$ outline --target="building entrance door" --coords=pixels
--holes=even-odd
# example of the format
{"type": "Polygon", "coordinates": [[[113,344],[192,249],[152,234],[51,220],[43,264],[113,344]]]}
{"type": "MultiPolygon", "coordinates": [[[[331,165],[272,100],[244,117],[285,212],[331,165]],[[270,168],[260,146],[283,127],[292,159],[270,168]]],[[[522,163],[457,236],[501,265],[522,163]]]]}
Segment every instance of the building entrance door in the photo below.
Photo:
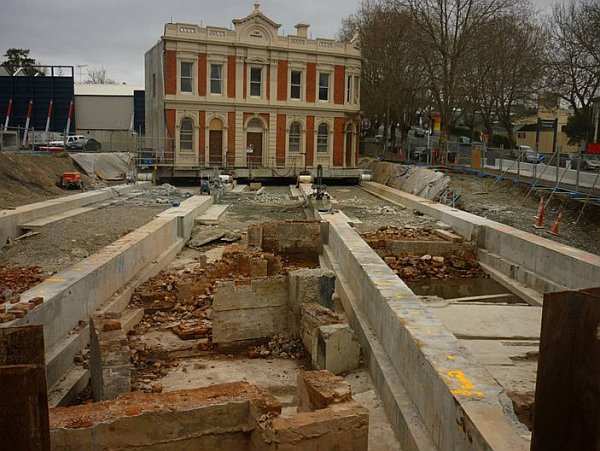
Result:
{"type": "Polygon", "coordinates": [[[223,134],[222,130],[210,130],[209,135],[209,166],[222,166],[223,158],[222,146],[223,134]]]}
{"type": "Polygon", "coordinates": [[[247,152],[247,161],[248,167],[253,168],[262,167],[262,154],[263,132],[247,132],[247,149],[252,148],[252,152],[247,152]]]}

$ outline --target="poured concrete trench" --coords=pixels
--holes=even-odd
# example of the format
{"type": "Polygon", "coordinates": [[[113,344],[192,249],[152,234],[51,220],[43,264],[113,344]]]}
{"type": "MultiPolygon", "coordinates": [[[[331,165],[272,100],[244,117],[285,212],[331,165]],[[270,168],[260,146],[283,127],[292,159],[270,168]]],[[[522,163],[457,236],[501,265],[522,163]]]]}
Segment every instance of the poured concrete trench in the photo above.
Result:
{"type": "MultiPolygon", "coordinates": [[[[22,298],[24,303],[41,292],[45,302],[18,323],[42,322],[48,325],[47,344],[54,382],[76,353],[87,346],[88,328],[72,335],[76,323],[98,313],[97,334],[103,384],[122,397],[101,401],[116,408],[129,389],[155,400],[183,390],[198,390],[199,400],[210,390],[217,390],[222,413],[235,403],[267,402],[255,389],[236,385],[236,399],[227,396],[238,382],[267,391],[275,420],[265,429],[257,429],[246,416],[226,427],[223,417],[211,416],[214,428],[194,440],[208,440],[216,434],[249,447],[258,433],[282,440],[300,421],[300,374],[329,360],[314,357],[311,352],[335,352],[345,364],[355,358],[338,343],[359,343],[361,359],[357,367],[343,371],[337,383],[351,387],[351,398],[325,405],[330,419],[316,416],[314,407],[310,417],[315,427],[339,427],[364,439],[364,415],[369,415],[367,449],[437,450],[508,450],[528,448],[528,397],[534,392],[541,309],[535,302],[541,286],[560,286],[556,278],[541,276],[538,268],[522,264],[508,276],[504,268],[512,231],[450,211],[438,213],[439,207],[371,183],[364,188],[384,198],[378,207],[395,206],[391,224],[402,229],[410,220],[412,209],[422,208],[425,213],[409,231],[426,229],[427,238],[365,240],[359,233],[373,232],[358,209],[343,213],[316,213],[321,223],[307,221],[251,226],[240,243],[206,250],[181,249],[194,232],[194,219],[209,207],[211,200],[191,198],[189,203],[163,213],[147,227],[149,245],[160,235],[169,244],[147,256],[145,232],[135,231],[118,246],[111,246],[57,277],[73,288],[98,291],[97,299],[90,300],[84,311],[70,310],[79,294],[51,292],[50,286],[38,287],[22,298]],[[326,276],[302,289],[291,273],[318,270],[333,270],[334,277],[330,292],[326,276]],[[493,233],[504,233],[502,248],[490,241],[493,233]],[[219,322],[226,332],[215,343],[214,328],[219,322]],[[109,380],[124,375],[130,388],[109,380]],[[128,264],[127,252],[143,261],[128,264]],[[114,353],[127,352],[125,360],[113,359],[114,353]],[[109,358],[102,359],[102,349],[110,349],[109,358]],[[246,299],[239,305],[232,305],[233,298],[246,299]],[[92,276],[90,264],[102,270],[92,276]],[[114,278],[125,267],[128,274],[114,278]],[[209,281],[198,282],[209,273],[209,281]]],[[[65,420],[55,431],[65,445],[70,434],[98,433],[96,421],[65,427],[69,406],[55,413],[65,420]]],[[[340,188],[352,197],[371,196],[359,188],[340,188]]],[[[585,271],[596,272],[596,260],[588,258],[585,271]]],[[[235,228],[243,224],[243,210],[236,210],[235,228]]],[[[193,412],[214,409],[202,401],[193,412]]],[[[125,416],[114,419],[119,428],[126,428],[125,416]]],[[[572,253],[563,247],[553,249],[571,259],[572,253]]],[[[334,437],[324,433],[322,445],[333,443],[334,437]]],[[[173,435],[173,444],[190,439],[173,435]]],[[[226,224],[231,214],[226,211],[220,222],[226,224]]],[[[157,412],[154,421],[169,422],[157,412]]],[[[302,193],[310,193],[310,187],[299,187],[302,193]]],[[[82,388],[81,379],[70,387],[82,388]]],[[[107,441],[115,439],[103,429],[107,441]]]]}

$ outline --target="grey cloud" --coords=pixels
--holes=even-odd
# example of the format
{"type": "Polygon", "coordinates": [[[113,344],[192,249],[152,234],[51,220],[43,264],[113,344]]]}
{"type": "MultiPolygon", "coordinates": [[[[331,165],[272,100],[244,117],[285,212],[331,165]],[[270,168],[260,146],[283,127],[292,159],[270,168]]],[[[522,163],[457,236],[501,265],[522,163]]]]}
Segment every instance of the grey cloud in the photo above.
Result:
{"type": "MultiPolygon", "coordinates": [[[[233,18],[242,17],[250,12],[254,2],[247,0],[160,0],[103,0],[99,1],[81,0],[2,0],[0,11],[0,52],[10,47],[30,48],[33,57],[45,64],[104,66],[110,77],[116,80],[139,85],[143,84],[143,55],[160,37],[164,24],[172,19],[176,21],[229,27],[233,18]]],[[[300,21],[310,23],[312,37],[334,37],[339,29],[342,19],[356,10],[361,0],[267,0],[260,2],[262,11],[274,20],[282,24],[283,31],[287,34],[294,31],[293,26],[300,21]]],[[[543,9],[550,0],[537,0],[537,5],[543,9]]]]}

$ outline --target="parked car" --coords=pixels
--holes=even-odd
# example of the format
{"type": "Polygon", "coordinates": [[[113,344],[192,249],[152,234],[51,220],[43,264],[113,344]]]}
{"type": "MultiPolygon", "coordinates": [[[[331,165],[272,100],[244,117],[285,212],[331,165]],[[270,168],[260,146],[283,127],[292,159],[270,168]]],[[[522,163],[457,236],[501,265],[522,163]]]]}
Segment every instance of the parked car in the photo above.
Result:
{"type": "Polygon", "coordinates": [[[49,143],[49,146],[54,147],[60,147],[64,146],[67,149],[83,149],[87,143],[88,140],[89,139],[82,135],[68,135],[64,141],[53,141],[49,143]]]}
{"type": "MultiPolygon", "coordinates": [[[[584,171],[600,171],[600,159],[593,156],[587,155],[582,155],[581,160],[580,169],[584,171]]],[[[572,156],[571,161],[571,169],[577,169],[578,163],[578,156],[572,156]]]]}
{"type": "Polygon", "coordinates": [[[536,164],[540,163],[544,161],[544,155],[536,151],[529,146],[521,145],[517,147],[519,152],[522,156],[522,160],[528,163],[536,164]]]}

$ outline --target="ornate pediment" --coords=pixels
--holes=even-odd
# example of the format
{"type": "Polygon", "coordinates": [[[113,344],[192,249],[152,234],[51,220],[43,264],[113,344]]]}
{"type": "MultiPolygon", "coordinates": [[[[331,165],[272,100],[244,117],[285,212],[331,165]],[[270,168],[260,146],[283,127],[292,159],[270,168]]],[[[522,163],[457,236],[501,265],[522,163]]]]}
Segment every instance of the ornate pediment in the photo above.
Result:
{"type": "Polygon", "coordinates": [[[253,42],[268,44],[277,36],[281,24],[276,23],[261,12],[259,3],[255,3],[253,11],[248,16],[239,19],[235,19],[232,21],[235,27],[235,30],[242,40],[249,40],[253,42]]]}

